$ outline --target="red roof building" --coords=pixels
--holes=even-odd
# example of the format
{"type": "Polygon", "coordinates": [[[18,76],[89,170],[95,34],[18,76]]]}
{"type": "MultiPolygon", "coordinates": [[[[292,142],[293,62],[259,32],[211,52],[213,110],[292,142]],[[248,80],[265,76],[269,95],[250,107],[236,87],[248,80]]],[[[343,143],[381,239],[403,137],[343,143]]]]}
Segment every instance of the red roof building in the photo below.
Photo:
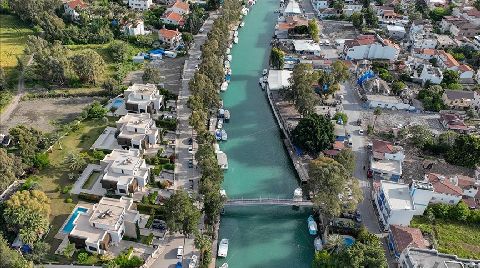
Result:
{"type": "Polygon", "coordinates": [[[423,236],[419,228],[414,228],[398,225],[390,225],[390,229],[388,238],[388,242],[390,247],[394,253],[395,257],[399,258],[401,253],[408,247],[412,247],[424,249],[428,248],[430,244],[423,236]]]}

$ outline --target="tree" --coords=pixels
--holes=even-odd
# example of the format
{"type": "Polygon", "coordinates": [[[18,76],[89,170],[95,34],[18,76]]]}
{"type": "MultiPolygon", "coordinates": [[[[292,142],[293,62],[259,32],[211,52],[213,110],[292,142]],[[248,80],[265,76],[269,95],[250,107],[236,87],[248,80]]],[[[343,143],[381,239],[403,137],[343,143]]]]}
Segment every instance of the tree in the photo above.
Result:
{"type": "Polygon", "coordinates": [[[478,10],[480,10],[480,0],[476,0],[473,2],[473,6],[478,10]]]}
{"type": "Polygon", "coordinates": [[[8,153],[4,148],[0,148],[0,174],[3,174],[0,178],[0,192],[3,192],[16,178],[22,174],[23,170],[23,165],[21,159],[12,154],[8,153]]]}
{"type": "Polygon", "coordinates": [[[6,85],[6,80],[5,75],[4,68],[0,66],[0,91],[4,90],[5,88],[6,90],[7,83],[6,85]]]}
{"type": "Polygon", "coordinates": [[[459,135],[456,139],[454,145],[447,153],[445,158],[447,162],[454,164],[471,168],[475,168],[480,162],[480,137],[473,135],[459,135]]]}
{"type": "Polygon", "coordinates": [[[70,152],[66,155],[64,159],[64,163],[69,169],[74,171],[82,169],[87,163],[84,156],[80,153],[70,152]]]}
{"type": "Polygon", "coordinates": [[[92,83],[94,86],[102,76],[105,70],[105,63],[103,59],[95,50],[91,49],[86,49],[74,55],[71,59],[73,68],[75,72],[81,81],[85,83],[92,83]]]}
{"type": "Polygon", "coordinates": [[[130,57],[132,53],[130,52],[132,51],[128,43],[125,42],[120,40],[116,40],[112,42],[111,42],[108,47],[108,51],[115,62],[123,62],[127,61],[130,57]]]}
{"type": "Polygon", "coordinates": [[[441,7],[437,7],[433,9],[429,12],[429,14],[430,18],[434,21],[437,22],[442,20],[444,16],[449,15],[450,11],[449,13],[448,9],[441,7]]]}
{"type": "Polygon", "coordinates": [[[448,88],[452,86],[450,85],[456,84],[460,83],[459,82],[460,77],[458,72],[453,70],[444,70],[443,73],[442,86],[448,88]]]}
{"type": "Polygon", "coordinates": [[[280,49],[276,47],[273,47],[271,51],[270,58],[270,62],[273,68],[278,69],[283,69],[285,58],[285,53],[280,49]]]}
{"type": "Polygon", "coordinates": [[[85,115],[87,119],[97,119],[105,117],[108,111],[97,101],[94,101],[92,104],[84,108],[85,115]]]}
{"type": "Polygon", "coordinates": [[[47,243],[42,241],[38,241],[33,244],[33,249],[32,253],[28,254],[25,255],[26,258],[34,262],[35,263],[42,263],[45,259],[48,254],[50,249],[50,245],[47,243]]]}
{"type": "Polygon", "coordinates": [[[36,154],[47,147],[47,141],[43,133],[31,127],[27,127],[23,125],[18,125],[15,127],[10,129],[9,133],[12,139],[12,144],[15,144],[15,149],[14,154],[22,158],[23,163],[29,166],[33,166],[33,160],[36,154]]]}
{"type": "Polygon", "coordinates": [[[294,144],[307,151],[312,154],[316,155],[320,152],[330,147],[334,140],[333,125],[330,120],[326,116],[322,116],[317,114],[313,114],[301,119],[301,120],[292,132],[292,137],[294,144]]]}
{"type": "Polygon", "coordinates": [[[461,201],[456,204],[456,205],[451,207],[449,210],[449,215],[448,215],[450,219],[453,219],[457,221],[466,222],[470,215],[470,209],[468,205],[463,201],[461,199],[461,201]]]}
{"type": "Polygon", "coordinates": [[[32,262],[25,259],[19,251],[10,248],[10,247],[8,243],[0,233],[0,258],[2,261],[2,267],[9,268],[32,268],[34,267],[32,262]]]}
{"type": "Polygon", "coordinates": [[[353,175],[353,174],[355,167],[355,155],[353,151],[349,148],[348,148],[341,150],[340,153],[335,156],[335,160],[343,166],[349,173],[349,174],[353,175]]]}
{"type": "Polygon", "coordinates": [[[355,28],[360,30],[361,29],[362,29],[364,23],[364,19],[362,14],[358,12],[354,12],[351,16],[352,23],[355,28]]]}
{"type": "Polygon", "coordinates": [[[346,125],[348,121],[348,117],[346,113],[341,112],[337,112],[333,117],[332,119],[338,122],[339,118],[340,119],[342,120],[342,124],[345,125],[346,125]]]}
{"type": "Polygon", "coordinates": [[[62,252],[62,255],[67,258],[70,259],[73,255],[76,249],[75,246],[76,245],[72,243],[68,243],[64,248],[62,252]]]}
{"type": "Polygon", "coordinates": [[[162,28],[161,27],[161,18],[163,15],[167,7],[159,5],[155,5],[147,10],[144,14],[144,21],[146,25],[149,25],[156,29],[162,28]]]}
{"type": "Polygon", "coordinates": [[[50,199],[43,192],[36,190],[30,191],[20,191],[13,194],[11,198],[5,202],[6,206],[4,212],[4,219],[10,229],[17,230],[23,242],[27,244],[32,245],[47,231],[49,226],[50,204],[50,199]]]}
{"type": "Polygon", "coordinates": [[[394,83],[393,81],[392,88],[393,92],[397,95],[401,95],[399,94],[405,89],[406,85],[406,84],[401,81],[395,81],[394,83]]]}
{"type": "Polygon", "coordinates": [[[373,112],[374,116],[373,129],[374,129],[376,122],[378,118],[378,115],[379,117],[382,113],[382,110],[381,109],[377,107],[378,108],[375,108],[373,112]]]}
{"type": "Polygon", "coordinates": [[[375,28],[378,27],[378,17],[377,17],[375,12],[372,7],[369,6],[368,8],[364,8],[363,11],[363,16],[365,20],[366,25],[371,28],[375,28]]]}
{"type": "Polygon", "coordinates": [[[54,14],[55,9],[60,6],[61,6],[61,2],[57,0],[32,0],[28,1],[16,0],[9,0],[8,4],[12,11],[20,17],[24,21],[28,23],[36,24],[40,21],[41,17],[45,12],[50,14],[54,14]]]}
{"type": "Polygon", "coordinates": [[[313,201],[316,207],[318,207],[324,216],[328,219],[339,215],[342,211],[344,207],[355,207],[362,198],[361,191],[358,185],[358,181],[351,176],[342,164],[339,163],[333,159],[325,157],[320,157],[311,161],[309,165],[309,176],[308,187],[309,191],[313,193],[313,201]],[[347,197],[352,193],[351,200],[347,197]],[[341,195],[347,198],[339,198],[341,195]]]}
{"type": "Polygon", "coordinates": [[[194,38],[192,34],[188,32],[183,32],[182,35],[182,40],[187,46],[191,46],[190,45],[194,40],[194,38]]]}
{"type": "Polygon", "coordinates": [[[313,71],[312,65],[303,63],[300,63],[295,66],[289,80],[291,87],[291,97],[297,110],[304,116],[306,116],[313,113],[316,101],[315,94],[313,90],[313,86],[318,79],[318,73],[313,71]]]}
{"type": "Polygon", "coordinates": [[[316,42],[320,41],[319,40],[319,31],[318,24],[316,20],[317,19],[312,19],[308,21],[308,31],[311,38],[316,42]]]}
{"type": "Polygon", "coordinates": [[[152,83],[157,84],[161,82],[163,77],[161,75],[160,68],[150,64],[149,64],[145,67],[144,72],[142,78],[145,83],[152,83]]]}
{"type": "Polygon", "coordinates": [[[416,125],[409,128],[408,132],[412,135],[411,140],[411,141],[415,146],[419,148],[423,148],[434,143],[432,130],[431,132],[426,126],[422,125],[416,125]]]}
{"type": "Polygon", "coordinates": [[[332,65],[332,74],[335,82],[340,83],[342,83],[346,81],[350,76],[350,72],[348,66],[342,61],[335,61],[332,65]]]}
{"type": "Polygon", "coordinates": [[[207,0],[207,6],[209,10],[216,10],[220,7],[221,1],[219,0],[207,0]]]}
{"type": "Polygon", "coordinates": [[[178,191],[169,198],[164,204],[166,213],[165,217],[167,225],[171,233],[172,232],[179,232],[187,236],[193,234],[197,230],[200,217],[200,213],[199,209],[195,206],[192,199],[188,196],[186,192],[182,191],[178,191]]]}
{"type": "Polygon", "coordinates": [[[209,264],[210,261],[212,259],[207,257],[209,251],[211,255],[212,246],[212,242],[208,235],[203,234],[199,234],[195,236],[194,242],[195,248],[199,250],[200,252],[200,262],[203,263],[206,258],[209,264]]]}
{"type": "Polygon", "coordinates": [[[435,111],[437,112],[443,109],[445,106],[442,99],[443,91],[442,87],[437,85],[433,85],[433,86],[428,87],[428,89],[421,89],[418,94],[417,97],[422,103],[423,105],[425,110],[430,111],[435,111]]]}
{"type": "Polygon", "coordinates": [[[36,153],[33,159],[33,166],[40,169],[43,169],[49,166],[50,164],[49,158],[47,153],[36,153]]]}

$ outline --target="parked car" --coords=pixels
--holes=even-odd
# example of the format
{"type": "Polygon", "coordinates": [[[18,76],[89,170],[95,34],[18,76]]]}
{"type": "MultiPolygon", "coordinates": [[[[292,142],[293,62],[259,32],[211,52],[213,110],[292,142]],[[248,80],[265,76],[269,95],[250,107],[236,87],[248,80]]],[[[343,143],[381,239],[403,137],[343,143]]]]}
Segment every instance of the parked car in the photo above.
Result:
{"type": "Polygon", "coordinates": [[[364,135],[364,130],[363,129],[359,129],[358,131],[359,135],[364,135]]]}
{"type": "Polygon", "coordinates": [[[359,223],[363,222],[362,221],[361,216],[359,212],[360,211],[356,211],[352,213],[346,212],[342,213],[341,216],[343,218],[351,219],[359,223]]]}
{"type": "Polygon", "coordinates": [[[183,258],[183,254],[184,250],[183,246],[179,246],[177,249],[177,259],[181,259],[183,258]]]}
{"type": "Polygon", "coordinates": [[[161,230],[162,231],[166,230],[167,228],[166,222],[162,220],[158,219],[154,219],[152,224],[152,228],[161,230]]]}
{"type": "Polygon", "coordinates": [[[191,159],[189,160],[188,161],[188,166],[189,168],[193,168],[194,164],[193,165],[193,160],[191,159]]]}
{"type": "Polygon", "coordinates": [[[357,125],[360,126],[361,126],[362,122],[362,120],[360,119],[357,120],[357,125]]]}
{"type": "Polygon", "coordinates": [[[191,146],[189,146],[188,151],[189,153],[193,153],[193,147],[191,146]]]}

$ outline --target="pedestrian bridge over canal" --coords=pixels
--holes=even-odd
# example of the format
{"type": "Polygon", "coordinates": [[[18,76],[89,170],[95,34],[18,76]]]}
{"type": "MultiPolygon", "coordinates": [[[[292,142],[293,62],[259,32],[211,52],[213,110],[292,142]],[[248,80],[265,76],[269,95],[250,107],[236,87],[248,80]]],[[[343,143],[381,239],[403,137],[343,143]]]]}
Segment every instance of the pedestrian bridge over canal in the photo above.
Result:
{"type": "Polygon", "coordinates": [[[244,198],[238,199],[227,199],[227,200],[224,205],[227,206],[249,206],[268,205],[273,206],[271,205],[280,206],[313,206],[313,203],[310,201],[299,199],[291,199],[269,198],[265,198],[259,197],[261,198],[245,199],[244,198]]]}

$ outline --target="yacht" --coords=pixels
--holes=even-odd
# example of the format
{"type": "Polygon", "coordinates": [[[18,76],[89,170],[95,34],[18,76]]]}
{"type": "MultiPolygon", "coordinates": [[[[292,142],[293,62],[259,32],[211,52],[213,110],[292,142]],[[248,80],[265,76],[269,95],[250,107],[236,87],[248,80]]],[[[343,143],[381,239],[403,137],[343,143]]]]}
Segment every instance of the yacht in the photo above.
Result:
{"type": "Polygon", "coordinates": [[[242,21],[239,26],[242,27],[246,24],[242,21]]]}
{"type": "Polygon", "coordinates": [[[263,73],[262,71],[263,76],[267,75],[268,71],[267,69],[263,69],[263,73]]]}
{"type": "Polygon", "coordinates": [[[221,86],[220,91],[225,92],[227,90],[228,86],[228,82],[224,81],[221,86]]]}
{"type": "Polygon", "coordinates": [[[218,257],[227,257],[228,251],[228,239],[225,239],[225,238],[220,241],[218,249],[218,257]]]}
{"type": "Polygon", "coordinates": [[[218,129],[222,129],[223,127],[223,120],[221,117],[219,120],[218,118],[217,127],[218,129]]]}
{"type": "Polygon", "coordinates": [[[224,110],[224,118],[225,122],[229,122],[230,118],[230,114],[229,110],[224,110]]]}
{"type": "Polygon", "coordinates": [[[320,237],[319,236],[315,238],[314,243],[314,247],[316,251],[321,251],[323,247],[322,245],[322,241],[320,237]]]}
{"type": "Polygon", "coordinates": [[[231,62],[232,60],[232,55],[230,54],[227,55],[227,60],[231,62]]]}
{"type": "Polygon", "coordinates": [[[227,141],[228,138],[227,133],[226,131],[222,129],[221,132],[221,140],[223,141],[227,141]]]}
{"type": "Polygon", "coordinates": [[[239,38],[237,37],[234,38],[234,43],[237,44],[239,40],[239,38]]]}
{"type": "Polygon", "coordinates": [[[220,268],[228,268],[228,263],[225,263],[221,265],[220,268]]]}
{"type": "Polygon", "coordinates": [[[234,37],[238,37],[238,31],[234,31],[234,35],[233,33],[234,37]]]}
{"type": "Polygon", "coordinates": [[[307,220],[308,226],[309,231],[310,235],[316,235],[317,233],[317,224],[314,219],[313,215],[310,215],[307,220]]]}

